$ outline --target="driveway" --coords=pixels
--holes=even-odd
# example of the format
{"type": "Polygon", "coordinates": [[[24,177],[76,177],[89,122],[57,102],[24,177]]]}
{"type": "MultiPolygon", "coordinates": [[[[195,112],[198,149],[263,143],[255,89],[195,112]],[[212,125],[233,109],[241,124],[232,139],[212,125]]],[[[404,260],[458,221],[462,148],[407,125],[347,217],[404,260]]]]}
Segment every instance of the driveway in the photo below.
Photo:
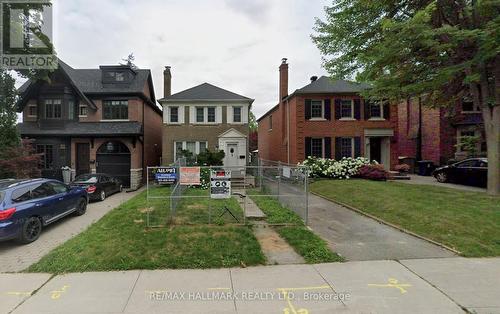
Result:
{"type": "Polygon", "coordinates": [[[460,190],[475,192],[484,192],[488,191],[484,188],[469,186],[457,184],[449,183],[439,183],[433,176],[428,176],[410,175],[411,180],[402,180],[396,181],[403,183],[421,185],[430,185],[434,186],[445,187],[460,190]]]}
{"type": "Polygon", "coordinates": [[[89,203],[86,214],[80,217],[70,216],[52,224],[45,228],[37,241],[28,245],[20,245],[14,241],[4,242],[0,242],[0,272],[15,272],[22,271],[38,261],[45,255],[58,246],[83,231],[89,226],[100,219],[107,213],[141,192],[141,190],[135,192],[129,193],[122,192],[109,197],[103,202],[89,203]]]}
{"type": "Polygon", "coordinates": [[[454,253],[428,242],[407,234],[331,202],[315,195],[309,195],[309,226],[319,235],[329,243],[330,248],[350,261],[381,260],[395,260],[425,258],[455,257],[454,253]]]}

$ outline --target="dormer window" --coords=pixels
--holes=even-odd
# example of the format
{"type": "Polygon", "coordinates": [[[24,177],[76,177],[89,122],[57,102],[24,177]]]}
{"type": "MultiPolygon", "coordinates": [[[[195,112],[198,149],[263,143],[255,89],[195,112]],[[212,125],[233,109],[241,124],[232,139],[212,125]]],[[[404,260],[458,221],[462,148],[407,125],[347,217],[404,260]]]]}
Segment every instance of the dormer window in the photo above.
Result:
{"type": "Polygon", "coordinates": [[[133,78],[135,74],[134,70],[127,66],[101,66],[103,83],[107,84],[120,83],[129,83],[133,78]]]}

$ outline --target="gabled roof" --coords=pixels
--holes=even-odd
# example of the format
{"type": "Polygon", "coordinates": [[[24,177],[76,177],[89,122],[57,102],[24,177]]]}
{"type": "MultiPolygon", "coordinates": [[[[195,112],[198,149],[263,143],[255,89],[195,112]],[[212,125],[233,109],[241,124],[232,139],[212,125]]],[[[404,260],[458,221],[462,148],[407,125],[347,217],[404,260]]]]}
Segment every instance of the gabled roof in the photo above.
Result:
{"type": "Polygon", "coordinates": [[[347,93],[359,93],[366,89],[370,88],[370,85],[365,83],[358,83],[345,80],[333,80],[327,76],[323,76],[315,81],[297,90],[293,94],[325,93],[336,93],[340,94],[347,93]]]}
{"type": "Polygon", "coordinates": [[[247,136],[237,130],[233,128],[230,129],[224,132],[217,137],[221,138],[246,138],[247,136]]]}
{"type": "Polygon", "coordinates": [[[143,130],[140,122],[134,122],[86,122],[82,123],[78,122],[72,122],[66,123],[66,127],[62,129],[43,129],[39,127],[37,122],[27,122],[19,123],[17,126],[19,133],[23,136],[35,135],[38,136],[122,136],[143,135],[143,130]]]}
{"type": "Polygon", "coordinates": [[[159,100],[161,102],[176,102],[180,101],[184,102],[193,101],[241,101],[253,103],[254,100],[249,98],[229,91],[213,85],[208,83],[203,83],[203,84],[196,86],[172,95],[159,100]]]}
{"type": "MultiPolygon", "coordinates": [[[[102,82],[102,69],[75,69],[70,66],[61,60],[59,60],[59,69],[68,79],[71,84],[82,99],[95,109],[95,105],[89,98],[92,96],[105,94],[122,95],[142,95],[145,100],[147,99],[157,112],[161,113],[161,111],[156,105],[155,97],[151,73],[149,69],[134,69],[135,76],[130,83],[106,84],[102,82]],[[151,99],[145,96],[143,89],[148,81],[150,88],[151,99]]],[[[18,89],[22,99],[29,95],[30,89],[36,86],[37,82],[33,82],[29,80],[18,89]]],[[[26,103],[21,100],[19,108],[21,112],[26,103]]]]}

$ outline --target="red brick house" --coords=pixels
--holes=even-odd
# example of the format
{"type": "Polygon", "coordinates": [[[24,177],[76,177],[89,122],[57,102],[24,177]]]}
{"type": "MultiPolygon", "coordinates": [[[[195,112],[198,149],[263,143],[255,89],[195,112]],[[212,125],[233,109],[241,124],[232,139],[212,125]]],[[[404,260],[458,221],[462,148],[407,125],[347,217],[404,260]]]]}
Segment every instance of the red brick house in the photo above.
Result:
{"type": "Polygon", "coordinates": [[[59,68],[50,75],[50,81],[28,81],[19,89],[20,97],[17,110],[23,114],[23,122],[18,124],[18,131],[22,137],[34,139],[37,152],[43,154],[43,160],[41,165],[43,177],[62,179],[62,167],[70,167],[74,175],[93,172],[107,173],[121,179],[124,186],[136,188],[142,183],[146,167],[160,165],[161,147],[162,110],[156,105],[154,89],[150,70],[133,68],[121,65],[113,66],[102,66],[98,69],[75,69],[59,60],[59,68]]]}
{"type": "Polygon", "coordinates": [[[480,108],[474,108],[473,102],[466,97],[453,108],[431,108],[424,103],[422,99],[417,98],[408,100],[399,104],[398,109],[398,137],[399,155],[412,158],[416,160],[432,160],[436,165],[445,164],[450,160],[460,160],[467,157],[467,153],[462,151],[457,145],[463,136],[475,136],[480,139],[477,149],[480,155],[486,155],[486,144],[482,114],[480,108]]]}
{"type": "Polygon", "coordinates": [[[311,83],[288,94],[288,67],[287,60],[283,59],[279,69],[280,73],[279,86],[279,103],[265,114],[258,119],[259,129],[259,158],[295,164],[304,160],[309,156],[340,159],[344,157],[356,157],[363,156],[382,163],[388,169],[393,168],[397,163],[397,105],[392,105],[366,102],[359,94],[362,90],[370,86],[342,80],[332,80],[327,77],[311,77],[311,83]]]}

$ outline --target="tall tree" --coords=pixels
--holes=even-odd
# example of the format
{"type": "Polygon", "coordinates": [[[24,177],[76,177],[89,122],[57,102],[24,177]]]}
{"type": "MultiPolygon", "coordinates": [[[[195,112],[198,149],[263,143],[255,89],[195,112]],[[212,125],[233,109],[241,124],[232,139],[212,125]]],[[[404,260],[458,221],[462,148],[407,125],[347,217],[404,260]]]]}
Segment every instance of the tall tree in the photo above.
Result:
{"type": "Polygon", "coordinates": [[[17,117],[16,104],[17,92],[15,86],[15,80],[7,71],[0,69],[0,145],[1,151],[9,147],[18,146],[20,143],[20,139],[16,129],[17,117]]]}
{"type": "Polygon", "coordinates": [[[343,78],[357,76],[358,79],[372,83],[373,88],[365,92],[365,97],[397,101],[417,96],[425,98],[423,103],[434,106],[454,106],[463,96],[471,95],[475,104],[482,109],[488,150],[488,192],[493,195],[500,195],[500,0],[399,0],[370,1],[364,0],[334,0],[332,6],[326,8],[326,21],[317,20],[313,40],[317,45],[324,57],[324,66],[334,78],[343,78]]]}

